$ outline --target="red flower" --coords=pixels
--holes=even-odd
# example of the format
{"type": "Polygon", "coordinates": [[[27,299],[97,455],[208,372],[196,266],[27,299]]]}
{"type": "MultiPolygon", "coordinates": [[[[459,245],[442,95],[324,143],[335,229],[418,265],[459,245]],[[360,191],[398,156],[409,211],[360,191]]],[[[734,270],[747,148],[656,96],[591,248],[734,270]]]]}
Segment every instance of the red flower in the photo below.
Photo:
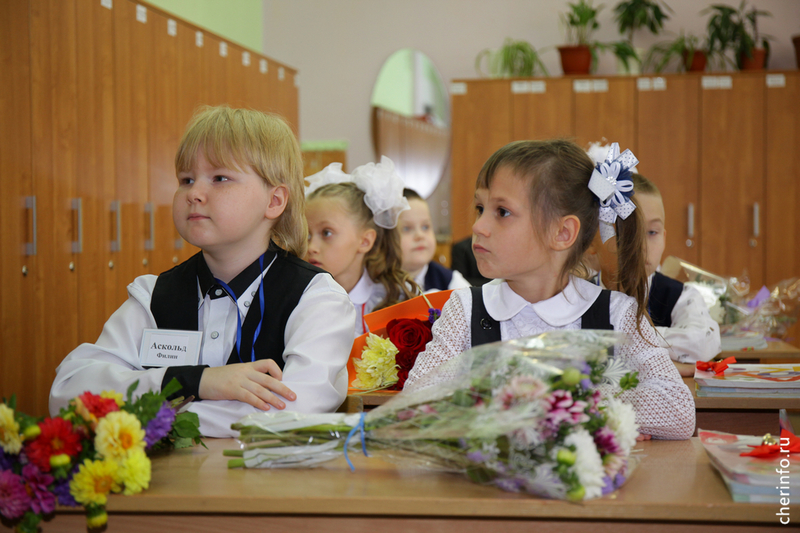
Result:
{"type": "Polygon", "coordinates": [[[429,322],[416,319],[393,319],[387,324],[386,329],[390,340],[397,348],[399,352],[411,351],[415,356],[424,350],[427,343],[432,339],[431,326],[429,322]]]}
{"type": "Polygon", "coordinates": [[[403,390],[404,384],[408,377],[409,370],[404,368],[398,369],[398,381],[392,388],[395,390],[403,390]]]}
{"type": "Polygon", "coordinates": [[[110,412],[118,411],[119,407],[115,400],[110,398],[105,398],[87,391],[78,397],[88,410],[92,414],[98,419],[103,417],[110,412]]]}
{"type": "Polygon", "coordinates": [[[68,421],[58,418],[53,419],[48,418],[39,424],[41,431],[40,435],[29,444],[27,451],[28,457],[32,463],[39,467],[40,471],[47,472],[51,471],[50,459],[51,455],[66,454],[74,458],[81,450],[80,436],[74,432],[72,424],[68,421]]]}

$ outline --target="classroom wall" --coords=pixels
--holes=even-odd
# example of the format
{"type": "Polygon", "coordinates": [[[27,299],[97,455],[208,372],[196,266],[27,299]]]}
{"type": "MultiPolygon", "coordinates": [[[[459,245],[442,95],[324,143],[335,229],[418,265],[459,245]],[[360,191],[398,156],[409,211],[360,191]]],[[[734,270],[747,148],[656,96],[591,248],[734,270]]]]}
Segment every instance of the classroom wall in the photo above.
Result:
{"type": "MultiPolygon", "coordinates": [[[[263,53],[280,58],[299,70],[300,128],[302,140],[345,139],[349,142],[348,159],[352,167],[374,159],[370,138],[370,98],[375,80],[383,62],[397,49],[413,46],[428,55],[440,71],[447,84],[452,78],[475,77],[474,58],[483,48],[500,46],[507,36],[527,40],[543,53],[544,62],[553,77],[561,74],[556,46],[565,42],[557,17],[566,8],[567,0],[296,0],[263,0],[263,53]]],[[[771,67],[778,69],[796,68],[791,36],[800,34],[800,0],[756,0],[755,5],[772,13],[772,18],[764,18],[761,31],[775,37],[771,67]]],[[[677,34],[681,29],[702,35],[708,17],[698,12],[706,6],[721,3],[738,6],[740,0],[665,0],[674,11],[665,29],[677,34]]],[[[601,41],[620,40],[613,18],[612,7],[619,2],[594,0],[595,5],[606,4],[599,17],[601,26],[594,36],[601,41]]],[[[598,74],[616,73],[615,58],[609,52],[601,58],[598,74]]],[[[634,45],[646,47],[669,36],[652,37],[649,33],[634,36],[634,45]]]]}

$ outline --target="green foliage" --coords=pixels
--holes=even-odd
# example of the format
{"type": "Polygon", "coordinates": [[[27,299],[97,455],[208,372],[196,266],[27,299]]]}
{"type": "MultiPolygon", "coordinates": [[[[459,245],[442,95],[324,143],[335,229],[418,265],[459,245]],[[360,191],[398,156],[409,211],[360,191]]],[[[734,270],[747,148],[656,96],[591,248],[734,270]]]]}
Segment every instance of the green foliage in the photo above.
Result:
{"type": "Polygon", "coordinates": [[[597,19],[597,15],[604,8],[602,4],[595,8],[592,4],[591,0],[580,0],[576,3],[569,3],[569,11],[560,15],[566,29],[568,43],[574,45],[586,45],[591,46],[595,44],[590,41],[591,34],[600,27],[597,19]]]}
{"type": "Polygon", "coordinates": [[[668,5],[659,0],[624,0],[618,4],[614,9],[615,19],[618,25],[619,32],[622,34],[628,33],[628,42],[632,44],[634,32],[640,29],[645,28],[649,29],[652,34],[657,35],[663,28],[664,22],[670,18],[664,11],[672,12],[668,5]],[[664,8],[662,11],[662,4],[664,8]]]}
{"type": "Polygon", "coordinates": [[[725,51],[732,50],[735,56],[737,67],[741,68],[741,56],[752,58],[754,49],[760,46],[766,50],[769,56],[770,46],[768,40],[772,37],[759,35],[757,22],[760,16],[772,16],[769,12],[747,5],[746,0],[742,0],[738,9],[727,5],[717,4],[710,6],[701,12],[701,14],[712,13],[707,26],[709,45],[709,59],[718,58],[720,63],[729,61],[725,55],[725,51]]]}
{"type": "Polygon", "coordinates": [[[641,60],[638,55],[631,42],[624,40],[605,44],[598,44],[598,48],[602,50],[610,49],[623,65],[626,71],[630,72],[631,68],[631,63],[641,63],[641,60]]]}
{"type": "Polygon", "coordinates": [[[676,59],[678,60],[678,70],[681,71],[687,70],[691,64],[695,53],[699,51],[703,53],[707,48],[697,36],[681,34],[679,37],[672,41],[658,43],[652,46],[645,57],[643,63],[643,70],[651,69],[658,73],[662,72],[667,66],[676,59]],[[684,52],[686,52],[686,57],[684,62],[684,52]]]}
{"type": "Polygon", "coordinates": [[[177,449],[184,448],[199,444],[207,448],[201,438],[202,436],[199,430],[199,416],[195,413],[186,411],[177,414],[170,433],[167,438],[173,445],[177,449]]]}
{"type": "Polygon", "coordinates": [[[476,71],[483,76],[494,77],[530,77],[538,75],[550,76],[536,49],[526,41],[507,38],[500,50],[484,49],[476,56],[475,63],[476,71]],[[483,72],[482,65],[484,58],[488,64],[487,72],[483,72]]]}

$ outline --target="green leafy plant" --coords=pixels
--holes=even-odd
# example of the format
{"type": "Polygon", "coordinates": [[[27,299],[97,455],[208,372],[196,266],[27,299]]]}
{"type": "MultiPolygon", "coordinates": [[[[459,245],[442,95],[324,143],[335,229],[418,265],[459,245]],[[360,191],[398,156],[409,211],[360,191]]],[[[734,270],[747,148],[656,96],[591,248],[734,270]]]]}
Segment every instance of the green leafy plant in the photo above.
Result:
{"type": "Polygon", "coordinates": [[[623,65],[626,71],[631,72],[631,63],[641,63],[639,56],[635,49],[630,42],[626,40],[609,43],[596,43],[597,48],[604,51],[610,49],[613,53],[623,65]]]}
{"type": "Polygon", "coordinates": [[[604,8],[602,4],[595,8],[592,4],[591,0],[580,0],[576,3],[568,3],[569,11],[560,15],[566,29],[568,43],[575,45],[586,45],[591,46],[595,44],[590,41],[591,34],[600,27],[597,18],[597,14],[604,8]]]}
{"type": "Polygon", "coordinates": [[[507,38],[500,49],[484,49],[476,56],[475,63],[476,70],[481,76],[496,77],[529,77],[538,75],[549,76],[547,69],[535,48],[526,41],[507,38]],[[485,61],[488,66],[485,72],[482,67],[485,61]]]}
{"type": "Polygon", "coordinates": [[[656,35],[663,29],[664,23],[669,17],[666,12],[672,12],[668,5],[659,0],[625,0],[617,4],[614,10],[616,23],[617,21],[619,32],[623,35],[627,33],[629,43],[633,44],[633,36],[636,31],[643,28],[648,28],[652,34],[656,35]]]}
{"type": "Polygon", "coordinates": [[[688,70],[693,61],[695,53],[704,53],[707,48],[707,43],[702,43],[699,37],[692,35],[686,35],[681,33],[675,40],[655,44],[650,48],[643,61],[643,69],[647,70],[651,69],[658,73],[662,72],[670,63],[677,59],[678,61],[678,70],[683,71],[688,70]]]}
{"type": "Polygon", "coordinates": [[[742,0],[738,9],[727,5],[717,4],[710,6],[701,12],[701,14],[711,13],[711,17],[708,22],[709,60],[714,56],[720,63],[731,62],[724,53],[728,50],[733,50],[736,60],[736,66],[741,69],[743,57],[752,58],[754,49],[760,46],[766,50],[768,59],[770,49],[769,36],[760,35],[758,31],[758,17],[772,15],[768,12],[747,5],[746,0],[742,0]]]}

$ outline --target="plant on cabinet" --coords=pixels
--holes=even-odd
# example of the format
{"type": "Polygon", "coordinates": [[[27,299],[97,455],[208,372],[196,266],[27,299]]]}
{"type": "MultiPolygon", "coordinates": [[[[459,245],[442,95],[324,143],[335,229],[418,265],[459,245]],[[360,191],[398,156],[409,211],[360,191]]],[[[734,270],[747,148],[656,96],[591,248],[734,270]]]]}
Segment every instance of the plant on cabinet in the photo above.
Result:
{"type": "Polygon", "coordinates": [[[655,44],[648,51],[643,62],[643,70],[647,71],[651,69],[657,73],[661,73],[667,66],[677,60],[678,71],[697,72],[704,72],[707,62],[707,43],[701,43],[701,39],[691,34],[687,35],[681,33],[675,40],[655,44]]]}
{"type": "Polygon", "coordinates": [[[738,9],[725,5],[717,4],[709,7],[700,13],[712,13],[708,23],[709,52],[720,57],[720,63],[726,61],[733,64],[725,55],[726,50],[732,50],[735,58],[735,65],[741,70],[759,70],[765,68],[768,62],[770,49],[769,41],[771,37],[759,34],[758,27],[758,17],[772,15],[768,12],[747,5],[746,0],[743,0],[738,9]]]}
{"type": "Polygon", "coordinates": [[[624,0],[615,6],[614,12],[619,31],[623,35],[627,34],[627,41],[611,44],[612,48],[625,72],[634,73],[637,65],[641,64],[642,52],[636,49],[633,44],[634,32],[646,28],[654,35],[658,35],[663,28],[664,22],[670,18],[665,12],[672,12],[668,5],[660,0],[624,0]],[[625,42],[629,43],[627,47],[623,46],[625,42]],[[633,59],[633,63],[628,62],[633,59]]]}
{"type": "Polygon", "coordinates": [[[596,17],[603,6],[593,7],[591,0],[580,0],[576,3],[568,3],[569,11],[560,15],[566,31],[568,45],[558,47],[561,58],[562,69],[565,74],[588,74],[596,62],[597,51],[599,43],[590,41],[592,33],[600,27],[596,17]]]}
{"type": "Polygon", "coordinates": [[[507,38],[500,49],[484,49],[476,56],[475,63],[476,70],[481,76],[494,78],[501,77],[530,77],[538,75],[550,76],[536,49],[526,41],[507,38]],[[486,71],[481,67],[486,62],[486,71]]]}

